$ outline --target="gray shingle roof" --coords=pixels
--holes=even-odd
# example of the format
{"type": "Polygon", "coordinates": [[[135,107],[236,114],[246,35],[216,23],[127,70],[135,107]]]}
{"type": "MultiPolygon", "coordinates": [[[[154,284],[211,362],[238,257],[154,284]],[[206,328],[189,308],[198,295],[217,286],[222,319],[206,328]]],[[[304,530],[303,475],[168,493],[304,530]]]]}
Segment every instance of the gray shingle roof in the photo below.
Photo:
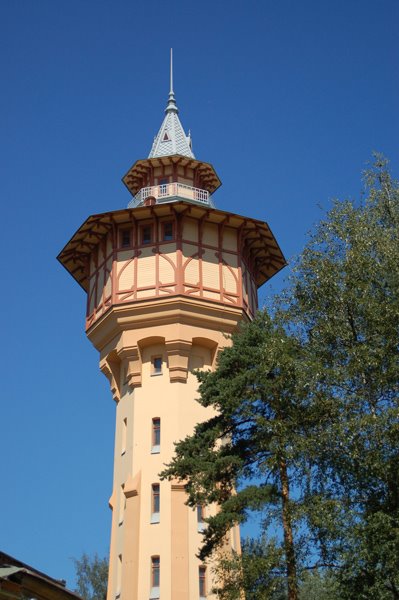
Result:
{"type": "Polygon", "coordinates": [[[166,114],[159,131],[155,138],[148,158],[176,155],[176,154],[192,158],[195,158],[191,146],[191,137],[186,135],[178,116],[179,111],[176,104],[173,88],[173,78],[172,55],[172,50],[171,53],[170,89],[167,107],[165,111],[166,114]]]}

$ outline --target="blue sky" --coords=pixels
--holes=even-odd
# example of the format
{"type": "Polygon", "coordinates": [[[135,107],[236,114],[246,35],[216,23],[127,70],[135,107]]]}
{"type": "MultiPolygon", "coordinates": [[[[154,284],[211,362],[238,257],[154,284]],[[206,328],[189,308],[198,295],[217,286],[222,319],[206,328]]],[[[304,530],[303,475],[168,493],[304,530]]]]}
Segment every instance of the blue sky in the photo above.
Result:
{"type": "MultiPolygon", "coordinates": [[[[393,172],[398,177],[399,131],[398,37],[399,7],[397,0],[210,1],[130,2],[126,0],[19,0],[0,3],[0,197],[3,221],[1,243],[4,262],[1,325],[2,380],[0,451],[3,458],[0,501],[0,549],[74,585],[72,559],[83,552],[107,554],[111,513],[107,506],[112,484],[114,408],[106,379],[98,371],[98,355],[84,335],[85,296],[54,258],[88,215],[125,207],[130,198],[120,179],[136,159],[146,157],[162,120],[167,97],[169,48],[174,46],[176,95],[183,126],[191,129],[196,157],[213,164],[224,184],[214,197],[217,207],[268,221],[288,260],[302,249],[308,232],[334,197],[359,199],[362,189],[361,174],[375,149],[390,158],[393,172]]],[[[288,269],[261,290],[261,300],[280,288],[288,269]]]]}

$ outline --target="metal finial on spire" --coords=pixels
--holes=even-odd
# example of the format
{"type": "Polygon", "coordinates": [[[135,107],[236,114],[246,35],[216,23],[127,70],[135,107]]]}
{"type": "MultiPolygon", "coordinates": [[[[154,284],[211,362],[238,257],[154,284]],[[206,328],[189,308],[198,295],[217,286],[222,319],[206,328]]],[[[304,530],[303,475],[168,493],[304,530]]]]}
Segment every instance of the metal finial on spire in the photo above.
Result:
{"type": "Polygon", "coordinates": [[[175,93],[173,91],[173,50],[171,47],[170,52],[170,94],[171,94],[175,93]]]}
{"type": "Polygon", "coordinates": [[[173,50],[171,47],[170,52],[170,89],[168,101],[168,104],[165,110],[166,113],[173,111],[177,113],[179,111],[178,110],[175,99],[173,87],[173,50]]]}

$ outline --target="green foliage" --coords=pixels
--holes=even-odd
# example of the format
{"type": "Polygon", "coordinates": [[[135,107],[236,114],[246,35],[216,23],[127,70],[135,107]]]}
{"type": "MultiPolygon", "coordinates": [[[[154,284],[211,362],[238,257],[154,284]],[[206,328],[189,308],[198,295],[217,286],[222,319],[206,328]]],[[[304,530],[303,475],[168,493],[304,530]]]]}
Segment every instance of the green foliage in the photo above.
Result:
{"type": "Polygon", "coordinates": [[[304,572],[300,587],[300,600],[342,600],[342,597],[339,591],[339,585],[335,574],[329,570],[312,570],[304,572]]]}
{"type": "MultiPolygon", "coordinates": [[[[351,202],[335,203],[326,220],[321,223],[301,257],[294,276],[293,293],[288,303],[288,317],[307,348],[308,362],[313,375],[310,385],[313,394],[317,395],[319,405],[329,406],[330,418],[314,431],[313,459],[318,465],[324,494],[328,493],[341,517],[333,539],[330,529],[325,535],[329,540],[328,557],[341,566],[342,598],[399,598],[399,490],[398,486],[399,452],[399,362],[398,358],[399,306],[399,185],[391,180],[384,161],[378,157],[373,169],[367,173],[368,195],[362,206],[354,206],[351,202]]],[[[314,530],[321,533],[321,523],[314,523],[314,530]]]]}
{"type": "Polygon", "coordinates": [[[239,596],[238,589],[246,589],[247,599],[286,597],[296,598],[384,599],[399,598],[399,234],[399,185],[390,177],[385,160],[378,156],[372,168],[365,174],[366,190],[363,202],[336,201],[324,220],[319,224],[298,261],[288,291],[275,301],[269,315],[263,310],[252,323],[244,324],[232,338],[232,346],[222,351],[216,372],[198,374],[201,405],[216,408],[218,415],[196,427],[195,433],[176,445],[176,455],[161,476],[186,480],[189,505],[215,503],[219,509],[217,515],[209,518],[200,555],[203,560],[220,547],[226,533],[233,524],[243,522],[256,510],[263,516],[262,537],[246,547],[243,557],[221,558],[219,576],[224,585],[221,598],[232,600],[239,596]],[[275,539],[269,539],[271,528],[277,533],[275,539]]]}
{"type": "Polygon", "coordinates": [[[244,541],[241,555],[234,553],[232,557],[225,554],[219,556],[217,575],[223,586],[217,590],[219,600],[242,600],[242,590],[245,590],[245,600],[263,600],[267,599],[276,600],[286,600],[285,583],[281,566],[283,557],[278,543],[273,539],[268,539],[264,534],[258,539],[251,539],[244,541]]]}
{"type": "Polygon", "coordinates": [[[84,600],[105,600],[107,592],[108,564],[107,558],[101,558],[96,554],[91,558],[84,552],[80,559],[73,559],[76,572],[76,582],[77,586],[75,590],[84,600]]]}

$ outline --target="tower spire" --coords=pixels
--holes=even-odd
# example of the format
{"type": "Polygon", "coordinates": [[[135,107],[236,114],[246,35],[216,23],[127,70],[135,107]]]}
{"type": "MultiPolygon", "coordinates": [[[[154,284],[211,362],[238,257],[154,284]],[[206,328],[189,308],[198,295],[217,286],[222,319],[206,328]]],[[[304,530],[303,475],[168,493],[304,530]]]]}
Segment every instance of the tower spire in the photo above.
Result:
{"type": "Polygon", "coordinates": [[[166,106],[165,112],[168,113],[173,111],[174,112],[178,113],[178,109],[176,103],[173,87],[173,50],[171,47],[170,52],[170,88],[167,107],[166,106]]]}
{"type": "Polygon", "coordinates": [[[173,50],[171,47],[170,52],[170,89],[168,97],[168,102],[165,111],[165,116],[160,129],[154,140],[149,156],[149,158],[164,156],[171,156],[177,154],[195,159],[192,149],[191,136],[185,134],[184,130],[178,116],[179,111],[176,103],[173,85],[173,50]]]}
{"type": "Polygon", "coordinates": [[[171,48],[170,51],[170,94],[173,94],[173,48],[171,48]]]}

